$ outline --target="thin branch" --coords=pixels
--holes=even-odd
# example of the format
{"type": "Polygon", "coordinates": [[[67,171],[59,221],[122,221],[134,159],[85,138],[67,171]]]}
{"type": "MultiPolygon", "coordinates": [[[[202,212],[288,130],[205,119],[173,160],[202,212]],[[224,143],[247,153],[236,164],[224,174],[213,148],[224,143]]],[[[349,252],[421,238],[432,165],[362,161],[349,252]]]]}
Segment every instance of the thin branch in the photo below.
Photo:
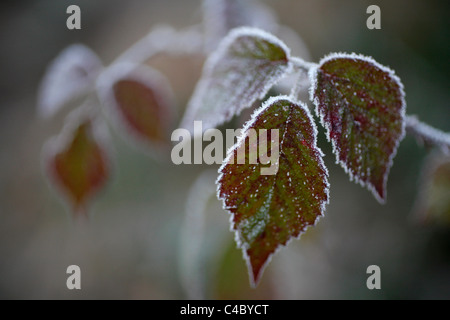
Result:
{"type": "Polygon", "coordinates": [[[308,72],[309,72],[310,69],[317,66],[317,64],[305,61],[302,59],[298,57],[291,57],[290,60],[293,64],[295,68],[308,72]]]}
{"type": "Polygon", "coordinates": [[[190,54],[199,53],[204,54],[203,36],[200,31],[200,27],[196,26],[178,31],[168,26],[161,26],[154,29],[133,45],[116,59],[113,64],[120,62],[124,62],[143,63],[159,53],[178,54],[190,54]]]}
{"type": "Polygon", "coordinates": [[[301,90],[309,86],[309,81],[307,73],[302,69],[295,75],[295,81],[293,86],[291,89],[290,93],[290,97],[295,100],[297,100],[300,92],[301,92],[301,90]]]}
{"type": "Polygon", "coordinates": [[[291,90],[290,95],[296,101],[301,90],[310,85],[309,80],[308,73],[310,69],[316,66],[316,63],[307,62],[302,59],[298,57],[291,57],[290,60],[293,65],[292,73],[295,74],[295,80],[294,85],[291,90]]]}
{"type": "Polygon", "coordinates": [[[450,133],[446,133],[419,121],[416,116],[406,116],[406,132],[414,137],[421,143],[438,147],[445,153],[450,154],[450,133]]]}

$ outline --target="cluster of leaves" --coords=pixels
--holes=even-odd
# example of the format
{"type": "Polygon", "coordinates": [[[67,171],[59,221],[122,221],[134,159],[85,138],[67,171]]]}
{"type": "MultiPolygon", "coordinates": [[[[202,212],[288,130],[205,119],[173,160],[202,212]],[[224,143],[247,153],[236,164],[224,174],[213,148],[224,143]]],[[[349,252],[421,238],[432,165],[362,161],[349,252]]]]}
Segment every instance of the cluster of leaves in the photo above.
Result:
{"type": "Polygon", "coordinates": [[[134,143],[143,148],[162,151],[169,147],[174,112],[173,103],[173,96],[168,82],[162,74],[147,66],[123,62],[117,63],[108,68],[104,68],[95,53],[85,46],[78,44],[67,47],[50,66],[40,88],[38,108],[43,118],[52,116],[68,103],[85,96],[87,101],[69,115],[62,133],[48,142],[44,149],[45,167],[52,183],[68,202],[75,215],[86,214],[87,203],[106,183],[111,171],[110,148],[105,121],[106,117],[134,143]]]}
{"type": "MultiPolygon", "coordinates": [[[[323,58],[318,64],[306,62],[300,58],[291,56],[290,49],[274,35],[256,28],[242,27],[231,30],[205,62],[202,76],[197,85],[181,123],[182,127],[192,130],[194,121],[203,121],[203,130],[221,125],[266,96],[271,88],[283,78],[293,74],[298,74],[298,84],[306,79],[310,86],[310,99],[332,145],[336,160],[353,180],[368,188],[379,202],[385,203],[387,179],[397,148],[405,133],[405,96],[402,83],[392,70],[367,57],[355,54],[333,53],[323,58]]],[[[266,100],[245,125],[236,145],[230,149],[220,169],[217,181],[218,197],[232,216],[232,227],[236,234],[236,240],[247,261],[252,284],[257,284],[268,261],[278,249],[300,235],[323,215],[329,199],[328,171],[322,159],[323,154],[316,144],[317,128],[307,104],[298,100],[298,91],[295,84],[291,94],[272,97],[266,100]],[[250,129],[269,131],[278,128],[280,140],[278,148],[280,154],[274,175],[260,175],[262,163],[254,164],[249,161],[249,151],[245,153],[246,164],[236,164],[231,160],[237,157],[238,150],[248,142],[250,129]]],[[[77,97],[88,97],[88,107],[84,105],[72,115],[61,135],[49,141],[45,153],[48,175],[70,204],[76,214],[86,213],[86,203],[106,182],[111,169],[107,142],[103,122],[108,119],[135,143],[147,150],[164,152],[170,145],[170,134],[174,124],[173,94],[165,77],[157,71],[141,64],[120,59],[107,68],[103,67],[98,57],[89,49],[81,45],[74,45],[65,50],[51,65],[40,89],[39,108],[43,116],[51,116],[69,101],[77,97]],[[91,105],[102,105],[101,111],[91,105]]]]}
{"type": "MultiPolygon", "coordinates": [[[[202,77],[195,91],[183,123],[188,127],[194,120],[202,120],[206,127],[219,125],[253,104],[256,100],[265,96],[274,83],[297,68],[308,69],[311,86],[310,98],[332,144],[337,161],[348,173],[350,178],[367,187],[381,203],[385,201],[387,177],[398,145],[404,134],[405,101],[402,84],[392,71],[370,58],[354,54],[332,54],[324,58],[317,65],[304,62],[299,58],[290,56],[287,46],[272,35],[257,29],[241,28],[232,31],[206,63],[202,77]]],[[[316,144],[317,129],[306,104],[298,101],[294,91],[290,96],[270,97],[252,116],[245,126],[238,142],[229,152],[220,170],[218,181],[218,197],[224,201],[224,207],[234,215],[232,221],[238,243],[247,259],[252,282],[257,283],[266,264],[278,248],[299,235],[322,216],[329,198],[328,172],[322,160],[323,154],[316,144]],[[280,154],[277,174],[269,176],[259,174],[261,164],[253,165],[247,159],[246,164],[235,164],[229,159],[235,159],[239,148],[247,142],[249,129],[278,129],[281,139],[279,147],[280,154]]]]}

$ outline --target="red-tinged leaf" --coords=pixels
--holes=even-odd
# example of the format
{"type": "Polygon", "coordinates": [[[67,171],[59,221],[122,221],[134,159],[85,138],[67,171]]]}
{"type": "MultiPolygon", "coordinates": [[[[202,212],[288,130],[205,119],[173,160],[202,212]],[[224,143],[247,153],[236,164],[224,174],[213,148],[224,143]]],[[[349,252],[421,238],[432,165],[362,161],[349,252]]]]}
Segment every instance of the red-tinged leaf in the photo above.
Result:
{"type": "Polygon", "coordinates": [[[70,123],[63,134],[54,140],[50,141],[47,147],[47,157],[46,164],[51,180],[69,202],[75,215],[83,214],[87,214],[87,203],[105,184],[108,178],[110,172],[108,159],[106,150],[100,143],[95,130],[93,120],[88,118],[79,122],[74,128],[70,123]]]}
{"type": "MultiPolygon", "coordinates": [[[[299,236],[309,225],[314,225],[318,217],[323,215],[325,205],[328,201],[328,174],[322,159],[322,153],[316,145],[316,129],[306,105],[293,103],[288,97],[281,96],[269,99],[252,117],[246,125],[238,142],[228,153],[227,157],[219,171],[218,186],[218,197],[224,201],[224,207],[232,213],[233,228],[236,232],[236,238],[246,257],[252,283],[257,285],[266,264],[279,247],[286,244],[291,239],[299,236]],[[257,150],[248,148],[251,129],[255,129],[261,139],[260,129],[272,130],[278,128],[279,146],[279,155],[276,172],[271,175],[263,175],[261,171],[268,164],[251,164],[251,155],[257,150]],[[245,165],[233,160],[243,158],[238,155],[244,151],[245,165]]],[[[271,134],[272,146],[278,140],[271,134]]],[[[259,149],[264,140],[258,139],[259,149]]],[[[269,147],[273,151],[277,147],[269,147]]]]}
{"type": "Polygon", "coordinates": [[[442,154],[436,154],[429,158],[424,169],[420,191],[416,205],[416,213],[421,220],[428,222],[435,222],[450,225],[450,156],[442,154]]]}
{"type": "Polygon", "coordinates": [[[380,65],[372,59],[360,55],[350,54],[333,54],[324,58],[317,67],[312,69],[310,73],[312,85],[310,93],[316,107],[316,113],[320,117],[322,125],[327,129],[327,137],[332,142],[337,161],[355,181],[368,188],[382,204],[386,198],[386,185],[390,168],[398,146],[404,135],[405,117],[405,105],[403,86],[392,70],[380,65]]]}
{"type": "Polygon", "coordinates": [[[170,86],[163,75],[149,67],[131,65],[123,63],[103,74],[99,81],[100,97],[117,126],[124,128],[128,135],[137,143],[146,147],[167,147],[170,140],[170,132],[172,125],[174,115],[173,108],[173,97],[170,86]]]}
{"type": "Polygon", "coordinates": [[[38,113],[44,117],[49,117],[57,113],[65,104],[90,90],[94,85],[95,80],[102,68],[102,63],[94,52],[90,49],[80,44],[76,44],[68,47],[50,64],[42,81],[38,95],[38,113]]]}
{"type": "Polygon", "coordinates": [[[203,130],[211,128],[226,122],[246,108],[250,107],[257,99],[262,99],[268,91],[291,67],[289,60],[289,49],[276,37],[258,29],[244,27],[233,30],[221,43],[218,48],[209,58],[205,64],[202,76],[189,103],[185,116],[182,122],[183,127],[193,130],[193,121],[198,120],[203,121],[203,130]]]}

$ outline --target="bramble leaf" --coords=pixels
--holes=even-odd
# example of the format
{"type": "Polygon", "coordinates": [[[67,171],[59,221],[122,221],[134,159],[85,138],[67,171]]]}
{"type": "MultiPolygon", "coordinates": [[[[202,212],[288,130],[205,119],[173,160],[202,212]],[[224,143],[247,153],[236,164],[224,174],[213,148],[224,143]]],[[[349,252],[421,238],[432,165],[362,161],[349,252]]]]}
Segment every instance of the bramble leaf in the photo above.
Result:
{"type": "MultiPolygon", "coordinates": [[[[218,197],[224,201],[224,208],[232,213],[233,228],[236,232],[236,238],[246,257],[252,283],[257,285],[266,264],[279,247],[286,244],[291,239],[300,235],[309,225],[314,225],[318,217],[324,214],[325,205],[328,201],[328,173],[322,159],[322,152],[316,145],[316,129],[306,105],[292,102],[287,96],[271,98],[258,110],[254,113],[251,120],[247,123],[237,144],[229,150],[228,155],[219,171],[218,186],[218,197]],[[261,154],[261,147],[272,140],[271,158],[278,145],[279,157],[275,163],[276,169],[269,175],[262,172],[266,165],[261,163],[252,164],[251,158],[258,151],[254,148],[256,141],[249,136],[253,128],[259,136],[258,143],[259,154],[261,154]],[[270,138],[264,139],[262,128],[271,132],[270,138]],[[271,129],[278,129],[279,144],[271,129]],[[245,164],[240,164],[239,159],[245,159],[245,164]],[[250,144],[250,148],[245,147],[250,144]]],[[[267,149],[262,149],[263,155],[267,155],[267,149]]]]}
{"type": "Polygon", "coordinates": [[[57,139],[50,141],[47,147],[47,159],[46,163],[49,176],[51,181],[67,199],[70,203],[75,215],[87,215],[87,202],[105,185],[110,173],[108,158],[106,150],[101,144],[97,136],[94,126],[93,120],[87,118],[78,123],[75,127],[66,129],[57,139]]]}
{"type": "Polygon", "coordinates": [[[405,117],[405,105],[403,86],[399,79],[392,70],[379,64],[370,58],[354,54],[332,54],[322,59],[317,68],[310,69],[310,77],[312,85],[310,95],[316,107],[316,114],[320,117],[322,125],[327,129],[327,140],[331,140],[337,161],[355,181],[371,190],[377,200],[383,203],[386,198],[386,185],[390,168],[398,146],[404,135],[405,117]]]}
{"type": "Polygon", "coordinates": [[[135,65],[127,63],[121,63],[114,68],[103,74],[99,80],[99,95],[101,100],[108,111],[108,115],[112,116],[114,121],[118,127],[124,128],[126,133],[137,143],[146,147],[167,147],[170,140],[170,132],[173,120],[173,95],[168,82],[162,74],[149,67],[135,65]]]}
{"type": "Polygon", "coordinates": [[[68,47],[60,53],[60,55],[50,64],[42,81],[38,95],[38,113],[44,117],[51,117],[63,107],[66,103],[88,91],[92,86],[102,67],[102,63],[94,52],[86,46],[80,44],[76,44],[68,47]]]}
{"type": "Polygon", "coordinates": [[[205,64],[201,78],[188,105],[186,113],[181,125],[192,131],[194,119],[203,121],[203,130],[211,128],[226,122],[246,108],[250,107],[257,99],[262,99],[270,89],[291,67],[289,60],[289,49],[278,39],[272,35],[255,28],[242,27],[232,30],[228,36],[223,40],[216,51],[209,58],[205,64]]]}

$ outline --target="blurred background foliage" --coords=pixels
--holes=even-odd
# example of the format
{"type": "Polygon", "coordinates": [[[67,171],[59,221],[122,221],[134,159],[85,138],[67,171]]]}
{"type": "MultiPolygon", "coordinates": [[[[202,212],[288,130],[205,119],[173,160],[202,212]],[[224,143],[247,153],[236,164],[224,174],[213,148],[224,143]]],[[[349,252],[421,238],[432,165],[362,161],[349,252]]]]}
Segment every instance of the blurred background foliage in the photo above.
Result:
{"type": "MultiPolygon", "coordinates": [[[[41,170],[41,148],[47,139],[60,132],[66,112],[61,112],[51,120],[40,120],[36,114],[36,92],[47,65],[67,45],[80,41],[92,48],[107,64],[156,25],[164,23],[180,28],[201,22],[201,1],[161,0],[96,0],[30,0],[26,1],[3,1],[0,5],[1,65],[0,171],[0,298],[79,298],[160,299],[209,298],[280,298],[284,299],[337,298],[374,299],[387,298],[450,298],[450,232],[448,225],[422,224],[414,212],[422,169],[428,152],[408,136],[401,144],[389,177],[387,205],[381,206],[368,191],[349,181],[343,170],[337,166],[321,129],[318,143],[326,155],[325,160],[330,171],[331,199],[326,214],[315,227],[276,255],[268,267],[258,288],[250,289],[245,263],[229,229],[228,215],[221,209],[221,203],[213,197],[206,203],[204,212],[188,213],[203,221],[203,232],[196,232],[195,224],[186,223],[186,201],[196,191],[190,188],[201,172],[210,169],[213,173],[204,174],[211,187],[217,166],[184,165],[180,166],[158,162],[129,146],[113,131],[112,139],[115,151],[114,177],[92,206],[88,223],[75,222],[49,187],[41,170]],[[82,272],[82,291],[71,291],[66,288],[66,267],[72,264],[80,265],[82,272]],[[82,30],[70,31],[66,28],[66,8],[71,4],[79,4],[82,14],[82,30]],[[380,265],[382,274],[382,289],[370,291],[366,287],[366,267],[372,264],[380,265]]],[[[356,52],[374,57],[377,61],[394,69],[405,85],[408,114],[417,114],[421,120],[445,131],[450,131],[449,111],[450,3],[446,1],[264,0],[275,11],[281,23],[297,31],[309,48],[313,62],[330,52],[356,52]],[[381,7],[382,30],[368,30],[366,9],[372,3],[381,7]]],[[[178,107],[181,115],[199,74],[203,59],[160,58],[152,64],[167,74],[177,95],[178,107]]]]}

